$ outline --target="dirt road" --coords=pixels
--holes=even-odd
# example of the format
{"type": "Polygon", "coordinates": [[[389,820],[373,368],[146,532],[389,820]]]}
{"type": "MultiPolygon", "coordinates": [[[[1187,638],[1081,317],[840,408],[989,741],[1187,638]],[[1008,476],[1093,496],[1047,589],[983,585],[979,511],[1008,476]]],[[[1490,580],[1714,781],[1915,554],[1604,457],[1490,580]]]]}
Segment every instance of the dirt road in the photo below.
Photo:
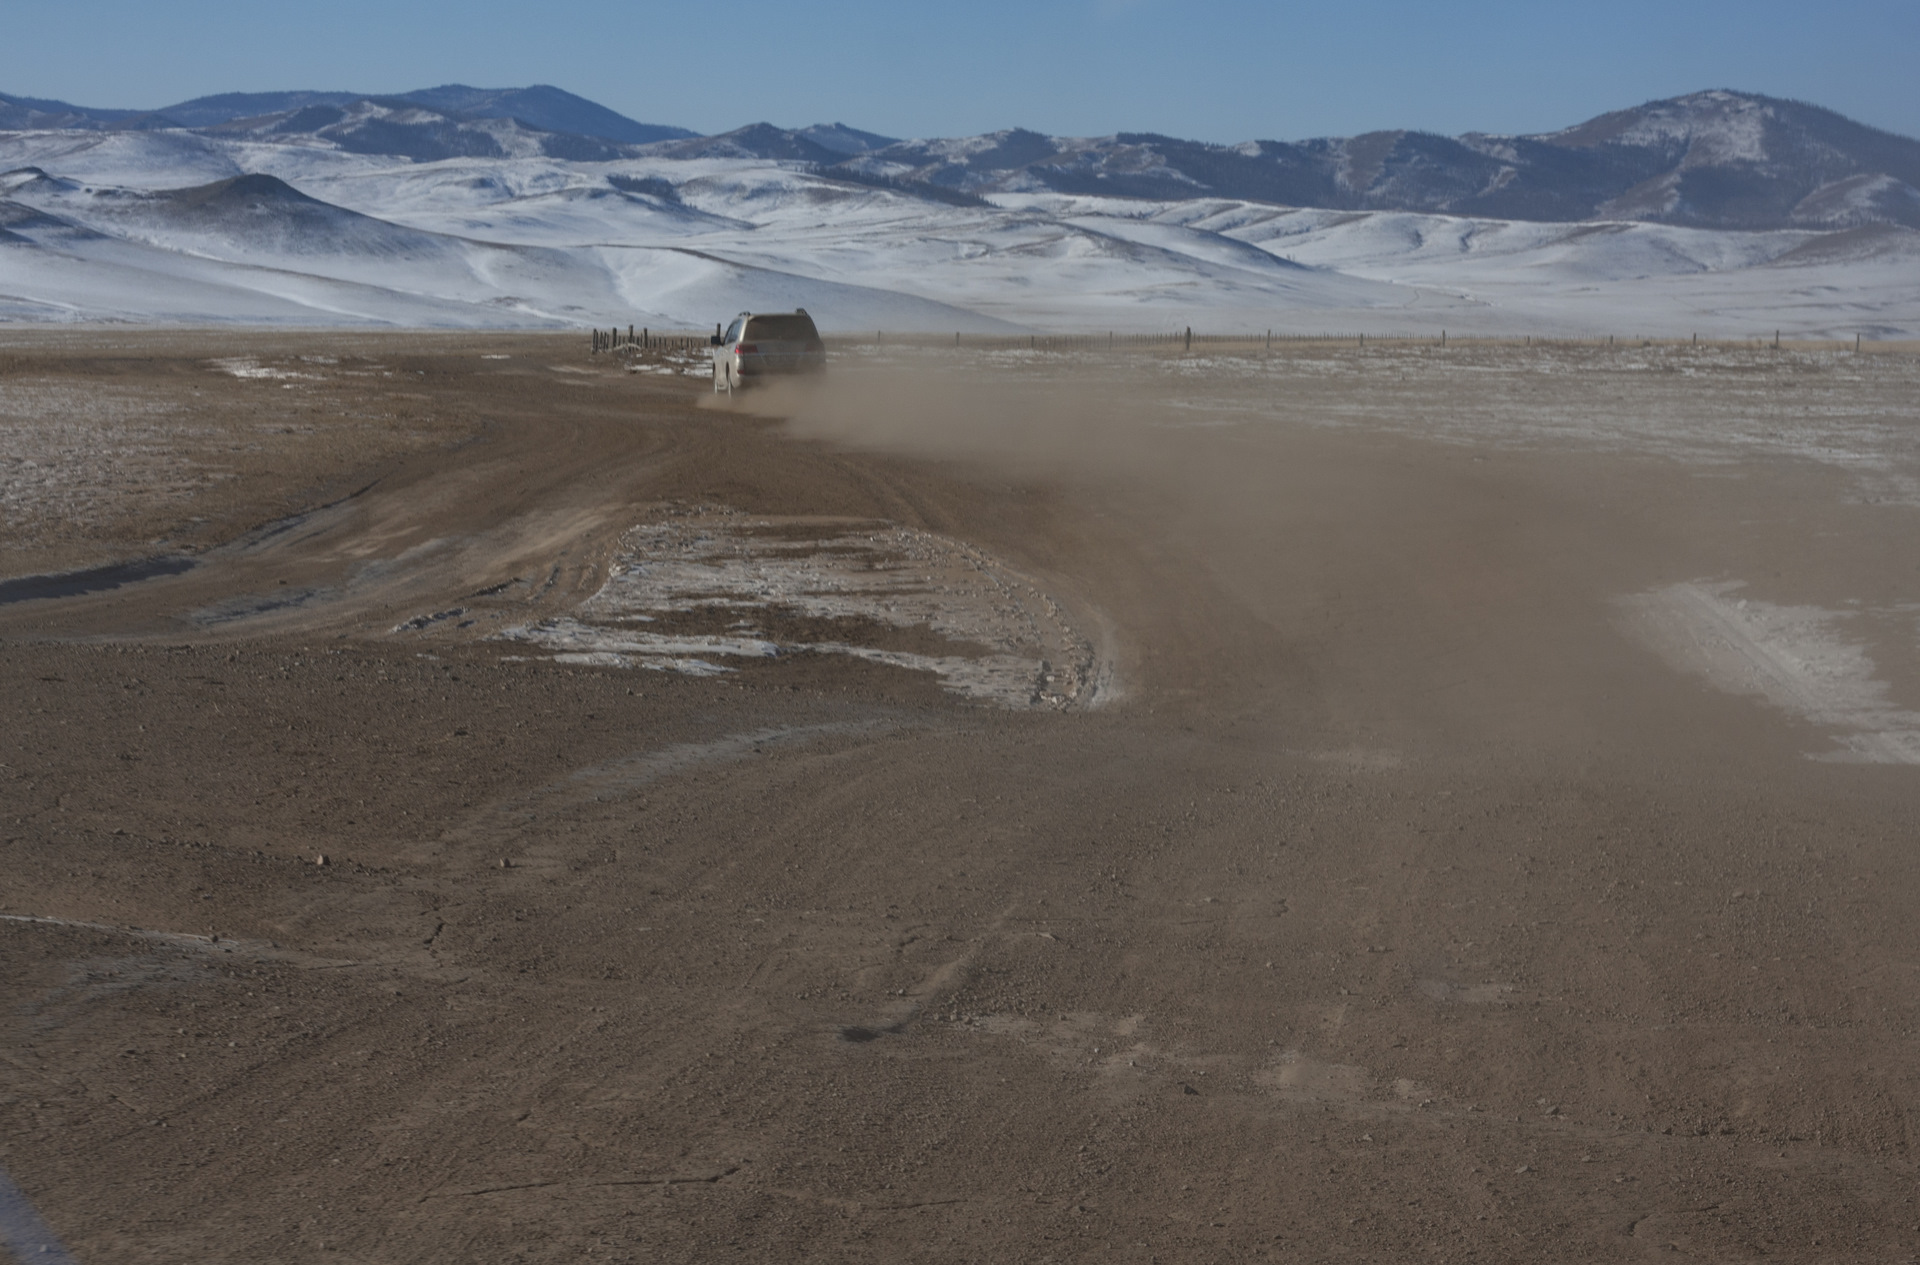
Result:
{"type": "Polygon", "coordinates": [[[0,351],[11,576],[168,561],[168,574],[0,584],[0,1164],[77,1261],[1084,1260],[1910,1260],[1920,1249],[1915,1173],[1920,612],[1920,368],[1912,358],[1656,349],[1292,349],[1269,356],[928,361],[848,353],[824,396],[726,411],[667,359],[631,373],[568,338],[10,333],[0,351]]]}

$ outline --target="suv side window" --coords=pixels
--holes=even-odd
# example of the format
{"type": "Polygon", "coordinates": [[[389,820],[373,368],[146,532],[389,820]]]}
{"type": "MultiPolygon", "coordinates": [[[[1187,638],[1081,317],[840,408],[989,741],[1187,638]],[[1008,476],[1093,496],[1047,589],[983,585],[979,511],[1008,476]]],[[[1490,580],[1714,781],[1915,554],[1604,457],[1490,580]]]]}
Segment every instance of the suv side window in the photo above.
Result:
{"type": "Polygon", "coordinates": [[[732,346],[738,342],[743,328],[743,320],[737,318],[728,328],[722,340],[724,346],[732,346]]]}

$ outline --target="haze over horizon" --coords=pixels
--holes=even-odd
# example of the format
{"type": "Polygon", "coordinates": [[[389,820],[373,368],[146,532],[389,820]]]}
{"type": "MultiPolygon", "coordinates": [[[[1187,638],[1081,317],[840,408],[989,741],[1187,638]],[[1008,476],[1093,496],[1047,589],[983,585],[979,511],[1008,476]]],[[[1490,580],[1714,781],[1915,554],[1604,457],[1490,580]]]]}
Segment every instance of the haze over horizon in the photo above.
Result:
{"type": "Polygon", "coordinates": [[[724,57],[682,8],[636,5],[583,26],[501,4],[380,6],[352,0],[322,10],[265,13],[224,0],[199,0],[161,12],[113,0],[84,11],[46,8],[11,16],[14,37],[0,53],[0,91],[100,108],[155,108],[213,93],[301,89],[400,92],[430,84],[555,84],[639,120],[715,133],[764,119],[789,127],[835,121],[900,137],[964,136],[1019,126],[1061,136],[1147,131],[1217,142],[1355,134],[1380,129],[1537,134],[1628,105],[1717,86],[1809,101],[1886,130],[1920,136],[1920,96],[1911,91],[1905,51],[1920,44],[1920,8],[1878,0],[1845,0],[1814,11],[1778,0],[1742,5],[1710,0],[1679,12],[1641,0],[1578,12],[1501,2],[1478,5],[1468,19],[1392,0],[1352,4],[1338,13],[1278,11],[1238,0],[1174,14],[1161,0],[1084,0],[1036,11],[987,0],[957,19],[853,0],[796,10],[755,0],[729,5],[724,57]]]}

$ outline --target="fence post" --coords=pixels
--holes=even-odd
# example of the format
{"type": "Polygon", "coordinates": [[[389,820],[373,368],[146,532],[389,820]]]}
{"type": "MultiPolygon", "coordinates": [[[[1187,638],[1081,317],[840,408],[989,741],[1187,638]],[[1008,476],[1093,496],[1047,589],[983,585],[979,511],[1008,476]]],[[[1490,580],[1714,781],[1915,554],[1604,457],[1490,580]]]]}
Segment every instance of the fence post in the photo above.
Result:
{"type": "Polygon", "coordinates": [[[1185,329],[1185,350],[1190,351],[1192,344],[1192,331],[1190,326],[1185,329]]]}

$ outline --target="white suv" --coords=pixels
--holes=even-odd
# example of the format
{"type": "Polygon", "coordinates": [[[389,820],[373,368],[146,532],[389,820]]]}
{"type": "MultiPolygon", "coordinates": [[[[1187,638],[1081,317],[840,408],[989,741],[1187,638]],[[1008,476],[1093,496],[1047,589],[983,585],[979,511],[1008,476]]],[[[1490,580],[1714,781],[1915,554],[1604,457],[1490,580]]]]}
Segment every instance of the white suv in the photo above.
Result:
{"type": "Polygon", "coordinates": [[[810,315],[802,308],[790,313],[759,314],[743,312],[722,332],[712,336],[714,391],[730,392],[764,375],[820,372],[825,367],[825,349],[810,315]]]}

